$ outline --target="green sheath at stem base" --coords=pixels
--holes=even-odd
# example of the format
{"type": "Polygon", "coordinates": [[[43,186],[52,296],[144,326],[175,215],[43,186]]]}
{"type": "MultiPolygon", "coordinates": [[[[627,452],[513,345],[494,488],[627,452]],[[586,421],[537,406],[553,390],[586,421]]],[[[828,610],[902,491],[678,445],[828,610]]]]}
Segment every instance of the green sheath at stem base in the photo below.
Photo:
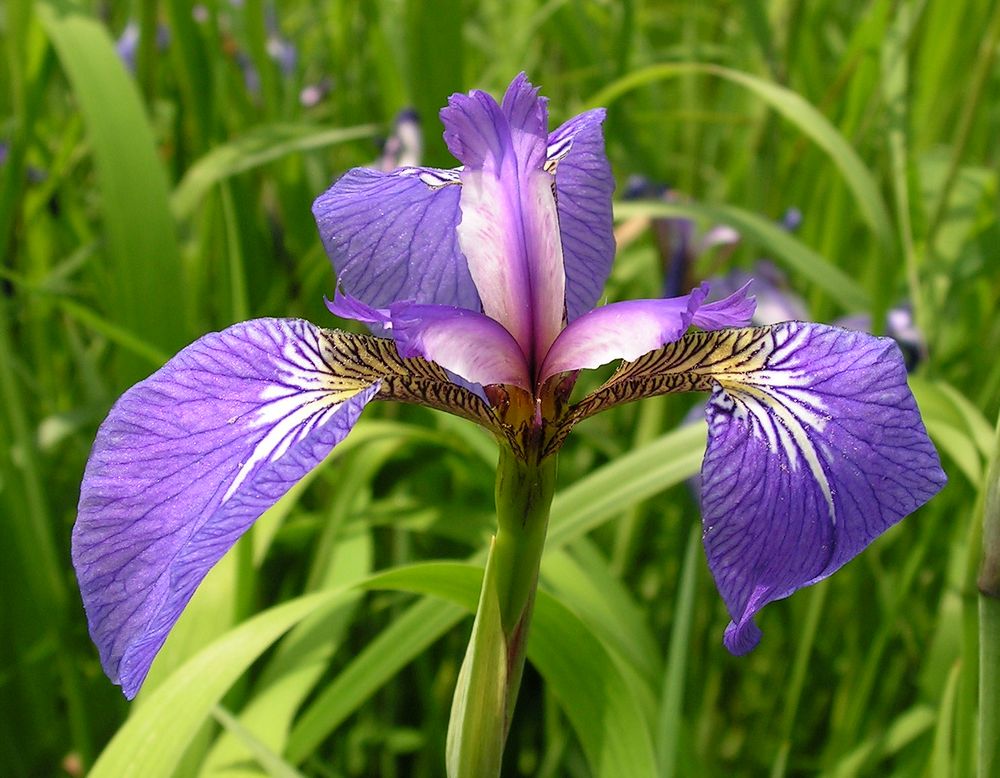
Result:
{"type": "Polygon", "coordinates": [[[496,490],[498,528],[490,550],[471,639],[460,673],[453,703],[447,741],[448,778],[493,778],[499,775],[503,751],[524,667],[528,630],[532,613],[540,563],[555,485],[556,461],[554,456],[537,463],[519,459],[507,446],[500,446],[496,490]]]}

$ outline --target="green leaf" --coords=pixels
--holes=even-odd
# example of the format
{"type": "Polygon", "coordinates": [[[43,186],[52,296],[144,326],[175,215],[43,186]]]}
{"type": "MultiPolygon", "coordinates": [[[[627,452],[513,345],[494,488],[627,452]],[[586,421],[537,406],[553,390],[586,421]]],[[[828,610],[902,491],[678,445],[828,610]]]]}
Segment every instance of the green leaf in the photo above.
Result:
{"type": "Polygon", "coordinates": [[[503,627],[497,587],[495,544],[491,542],[472,631],[454,692],[446,743],[446,766],[449,777],[480,776],[487,778],[499,776],[505,741],[508,675],[507,670],[507,641],[503,627]]]}
{"type": "Polygon", "coordinates": [[[637,88],[662,80],[692,73],[701,73],[714,75],[746,88],[795,125],[825,151],[840,171],[856,199],[862,216],[872,229],[884,250],[889,250],[893,245],[893,233],[887,209],[875,179],[850,144],[830,121],[800,95],[775,83],[749,74],[716,65],[696,62],[680,62],[653,65],[633,72],[607,86],[588,101],[591,106],[607,106],[623,95],[637,88]]]}
{"type": "Polygon", "coordinates": [[[909,383],[920,409],[925,424],[931,437],[951,458],[972,484],[978,485],[982,477],[984,465],[991,453],[993,433],[987,421],[980,411],[956,389],[939,380],[931,381],[918,376],[910,376],[909,383]]]}
{"type": "Polygon", "coordinates": [[[354,140],[374,137],[379,130],[378,125],[365,125],[347,128],[324,128],[306,124],[274,124],[255,127],[239,138],[214,148],[192,165],[176,188],[171,198],[172,213],[180,221],[192,214],[204,196],[213,186],[230,177],[253,169],[293,153],[309,151],[354,140]]]}
{"type": "MultiPolygon", "coordinates": [[[[621,513],[629,505],[645,500],[696,474],[704,452],[706,428],[702,422],[676,430],[603,466],[556,495],[553,502],[546,554],[570,543],[621,513]]],[[[290,737],[286,756],[298,765],[337,727],[401,669],[458,622],[463,614],[458,609],[425,599],[413,605],[369,643],[300,716],[290,737]]],[[[472,592],[467,607],[474,609],[478,588],[472,592]]]]}
{"type": "Polygon", "coordinates": [[[794,272],[817,285],[848,311],[866,310],[870,304],[868,293],[851,277],[832,263],[771,221],[749,211],[730,205],[697,203],[669,203],[657,201],[643,202],[615,203],[615,216],[620,219],[636,217],[657,218],[673,218],[680,217],[703,220],[715,224],[726,224],[737,230],[744,237],[758,244],[794,272]]]}
{"type": "MultiPolygon", "coordinates": [[[[252,696],[238,716],[239,726],[272,754],[284,753],[293,720],[303,701],[327,669],[332,656],[341,645],[362,595],[353,591],[329,607],[319,610],[294,627],[281,641],[254,687],[252,696]]],[[[326,567],[325,590],[345,587],[369,575],[372,561],[372,544],[370,533],[364,532],[352,537],[340,537],[331,561],[326,567]]],[[[259,770],[252,768],[242,769],[248,749],[244,738],[236,736],[236,731],[229,727],[229,733],[218,738],[202,767],[200,775],[239,778],[259,775],[259,770]]]]}
{"type": "Polygon", "coordinates": [[[251,731],[243,726],[238,719],[221,706],[216,706],[212,712],[217,721],[251,753],[258,764],[273,778],[304,778],[303,774],[283,760],[251,731]]]}
{"type": "Polygon", "coordinates": [[[648,718],[630,693],[628,684],[608,650],[570,609],[542,590],[536,598],[534,622],[529,635],[528,656],[562,706],[574,729],[596,778],[648,778],[657,774],[648,718]]]}
{"type": "Polygon", "coordinates": [[[683,561],[678,589],[675,614],[672,625],[669,647],[656,728],[656,743],[660,778],[672,778],[677,772],[677,756],[682,718],[682,708],[687,680],[687,669],[691,643],[691,636],[698,572],[702,563],[699,557],[700,543],[700,527],[694,524],[690,531],[683,561]]]}
{"type": "Polygon", "coordinates": [[[704,422],[685,426],[665,434],[648,445],[630,452],[601,467],[557,494],[553,502],[550,529],[546,547],[547,554],[585,534],[620,513],[630,505],[643,501],[698,473],[704,452],[707,430],[704,422]]]}
{"type": "Polygon", "coordinates": [[[153,778],[170,776],[205,719],[229,688],[251,664],[285,632],[304,618],[344,596],[343,592],[330,592],[300,597],[265,611],[237,627],[201,651],[176,671],[149,696],[118,731],[89,774],[90,778],[153,778]]]}
{"type": "Polygon", "coordinates": [[[365,647],[331,683],[327,685],[297,720],[288,741],[286,756],[293,764],[300,764],[332,732],[378,690],[410,662],[461,620],[467,610],[471,612],[475,607],[477,589],[473,587],[466,609],[425,598],[407,609],[365,647]]]}
{"type": "MultiPolygon", "coordinates": [[[[528,656],[555,695],[574,728],[593,772],[599,778],[642,778],[657,775],[648,721],[630,692],[628,684],[608,650],[580,618],[545,590],[538,590],[535,604],[535,612],[528,639],[528,656]]],[[[481,583],[480,569],[475,566],[457,563],[426,563],[390,571],[376,577],[380,586],[434,595],[460,603],[471,610],[481,583]]]]}
{"type": "MultiPolygon", "coordinates": [[[[190,339],[185,317],[187,309],[177,240],[167,198],[167,178],[156,152],[156,143],[136,87],[126,71],[104,26],[70,0],[39,0],[36,11],[70,81],[85,123],[100,187],[102,219],[107,233],[109,265],[98,274],[107,311],[124,330],[140,335],[153,346],[171,353],[190,339]]],[[[135,379],[148,372],[144,363],[133,358],[125,363],[126,378],[135,379]]]]}
{"type": "Polygon", "coordinates": [[[574,543],[569,551],[562,549],[546,554],[541,573],[544,584],[566,604],[574,609],[606,646],[620,656],[638,675],[644,684],[651,688],[662,673],[662,664],[657,641],[651,633],[646,623],[646,616],[622,581],[614,575],[597,546],[584,537],[574,543]]]}

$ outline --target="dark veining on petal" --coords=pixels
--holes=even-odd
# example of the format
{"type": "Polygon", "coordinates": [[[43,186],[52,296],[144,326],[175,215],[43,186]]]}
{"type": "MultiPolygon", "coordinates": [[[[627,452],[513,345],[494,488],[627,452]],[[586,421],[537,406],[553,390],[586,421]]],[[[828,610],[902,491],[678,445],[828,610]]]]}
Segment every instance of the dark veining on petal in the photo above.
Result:
{"type": "Polygon", "coordinates": [[[495,414],[483,400],[471,391],[454,383],[443,368],[420,357],[401,358],[394,342],[388,339],[352,334],[337,330],[322,330],[329,352],[335,358],[328,363],[331,373],[347,381],[371,383],[380,379],[381,387],[376,399],[391,400],[422,405],[451,413],[478,423],[496,432],[500,426],[495,414]]]}

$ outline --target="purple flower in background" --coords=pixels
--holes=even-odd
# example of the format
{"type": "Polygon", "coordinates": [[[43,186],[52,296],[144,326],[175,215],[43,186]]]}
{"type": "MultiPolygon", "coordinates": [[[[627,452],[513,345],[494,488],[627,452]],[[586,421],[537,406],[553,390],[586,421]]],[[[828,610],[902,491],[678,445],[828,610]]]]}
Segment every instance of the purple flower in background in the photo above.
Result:
{"type": "Polygon", "coordinates": [[[319,104],[326,96],[331,91],[332,85],[329,79],[325,78],[314,84],[308,84],[300,90],[299,101],[303,107],[310,108],[319,104]]]}
{"type": "Polygon", "coordinates": [[[275,9],[270,7],[266,16],[267,37],[266,44],[267,51],[272,60],[278,65],[280,71],[286,78],[294,75],[298,61],[298,51],[296,46],[281,34],[275,9]]]}
{"type": "Polygon", "coordinates": [[[116,42],[116,50],[128,70],[134,73],[136,65],[136,58],[139,41],[140,33],[138,24],[134,21],[129,21],[116,42]]]}
{"type": "Polygon", "coordinates": [[[414,167],[419,166],[423,155],[422,132],[419,117],[414,109],[404,109],[398,113],[394,120],[392,133],[386,140],[383,146],[382,154],[373,167],[384,172],[390,172],[400,167],[414,167]]]}
{"type": "Polygon", "coordinates": [[[832,574],[885,530],[938,492],[945,478],[907,385],[902,361],[894,341],[822,325],[796,322],[744,329],[754,309],[743,288],[712,304],[705,284],[682,296],[596,305],[614,259],[611,200],[614,185],[602,137],[603,110],[586,111],[549,133],[546,102],[521,74],[498,103],[483,91],[453,95],[441,115],[446,143],[462,167],[450,170],[406,166],[390,173],[360,167],[345,174],[313,204],[317,225],[340,281],[331,310],[370,325],[376,336],[325,330],[299,319],[257,319],[202,337],[120,398],[100,429],[83,480],[72,551],[91,630],[107,674],[131,697],[136,693],[161,645],[203,576],[262,513],[344,439],[368,402],[378,399],[417,403],[453,413],[483,425],[517,456],[534,463],[555,454],[574,425],[599,411],[645,397],[686,390],[708,391],[708,444],[702,469],[704,541],[711,571],[732,618],[724,642],[733,653],[747,653],[761,638],[752,618],[765,605],[832,574]],[[569,401],[577,371],[624,360],[610,380],[575,404],[569,401]]]}
{"type": "MultiPolygon", "coordinates": [[[[115,44],[116,50],[126,67],[130,72],[134,73],[136,68],[136,60],[140,39],[140,29],[138,23],[133,20],[128,22],[115,44]]],[[[169,45],[170,39],[169,29],[163,24],[157,25],[156,34],[156,42],[158,51],[165,51],[169,45]]]]}
{"type": "MultiPolygon", "coordinates": [[[[674,296],[691,287],[691,273],[693,264],[698,257],[714,248],[728,249],[723,258],[739,243],[741,236],[736,230],[726,225],[717,225],[702,233],[697,228],[693,220],[685,217],[652,218],[649,223],[655,244],[664,262],[665,271],[664,296],[674,296]]],[[[668,202],[676,202],[680,196],[678,192],[667,187],[658,185],[637,174],[629,179],[624,194],[624,199],[658,199],[668,202]]]]}

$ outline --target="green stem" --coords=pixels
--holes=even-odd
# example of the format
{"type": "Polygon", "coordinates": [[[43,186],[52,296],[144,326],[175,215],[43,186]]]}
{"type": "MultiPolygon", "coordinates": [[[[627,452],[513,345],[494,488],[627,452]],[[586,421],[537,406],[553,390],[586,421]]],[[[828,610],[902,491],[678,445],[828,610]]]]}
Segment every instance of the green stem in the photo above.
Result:
{"type": "Polygon", "coordinates": [[[554,456],[538,464],[521,461],[507,446],[501,446],[496,485],[496,500],[498,524],[494,550],[497,567],[497,589],[505,634],[509,637],[520,624],[521,617],[534,593],[554,490],[556,463],[554,456]]]}
{"type": "Polygon", "coordinates": [[[519,460],[507,446],[501,446],[497,470],[496,497],[498,528],[494,543],[497,591],[501,620],[507,651],[507,671],[506,718],[504,724],[504,739],[509,728],[519,689],[526,656],[527,635],[531,618],[556,476],[556,457],[551,457],[538,464],[519,460]]]}

